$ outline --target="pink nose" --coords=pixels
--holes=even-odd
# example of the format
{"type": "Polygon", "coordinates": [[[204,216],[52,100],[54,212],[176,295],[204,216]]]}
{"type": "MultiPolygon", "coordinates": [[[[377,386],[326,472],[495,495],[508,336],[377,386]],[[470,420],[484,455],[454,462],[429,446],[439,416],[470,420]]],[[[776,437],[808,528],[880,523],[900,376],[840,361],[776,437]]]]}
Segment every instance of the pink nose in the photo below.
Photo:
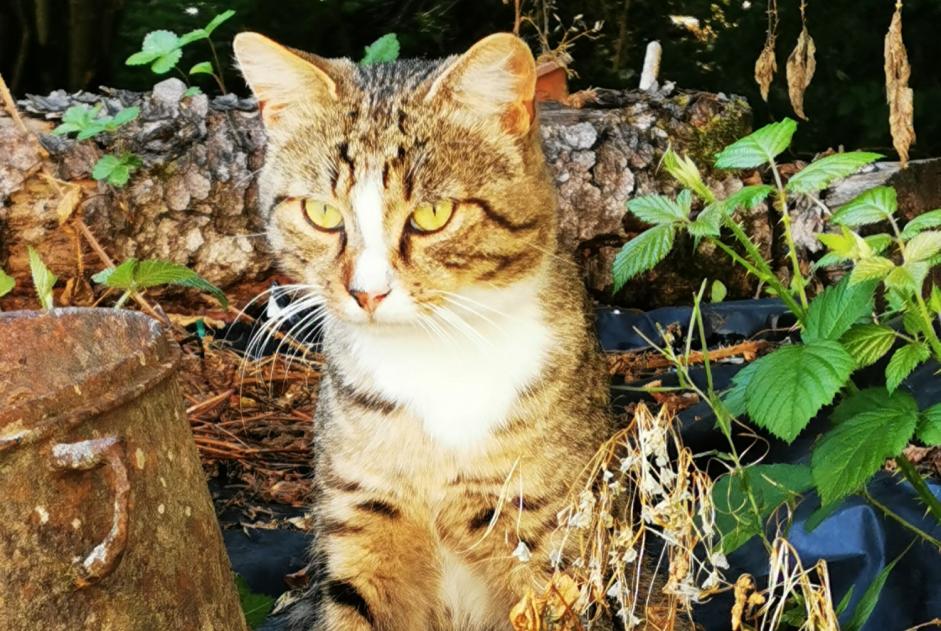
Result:
{"type": "Polygon", "coordinates": [[[383,293],[377,292],[371,292],[349,289],[348,291],[357,302],[362,309],[369,313],[373,313],[382,301],[390,293],[390,289],[383,293]]]}

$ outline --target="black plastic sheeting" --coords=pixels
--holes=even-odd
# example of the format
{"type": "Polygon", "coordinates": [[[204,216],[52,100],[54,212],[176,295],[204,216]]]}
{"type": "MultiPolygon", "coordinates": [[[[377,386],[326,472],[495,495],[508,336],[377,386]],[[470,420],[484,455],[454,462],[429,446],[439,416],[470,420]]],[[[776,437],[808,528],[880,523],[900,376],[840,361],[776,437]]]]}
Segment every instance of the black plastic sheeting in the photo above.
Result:
{"type": "MultiPolygon", "coordinates": [[[[805,521],[820,505],[815,493],[809,493],[798,507],[788,538],[808,568],[821,559],[827,560],[834,599],[838,602],[852,586],[853,594],[848,608],[840,618],[842,624],[847,623],[867,587],[890,562],[901,557],[885,584],[879,600],[863,631],[899,631],[941,617],[941,552],[916,538],[907,530],[858,497],[850,497],[812,531],[805,530],[805,521]]],[[[234,570],[243,576],[253,591],[276,596],[286,590],[282,577],[303,567],[306,538],[296,531],[253,530],[249,533],[232,530],[224,534],[234,570]]],[[[780,340],[793,319],[777,300],[756,300],[703,305],[703,317],[709,346],[759,338],[780,340]]],[[[601,308],[597,311],[598,334],[604,350],[640,350],[650,347],[644,338],[662,343],[657,327],[679,326],[685,333],[692,309],[669,307],[646,312],[627,309],[601,308]]],[[[867,487],[870,493],[893,511],[935,538],[941,538],[941,526],[925,512],[908,483],[881,472],[867,487]]],[[[707,405],[700,403],[679,414],[684,442],[696,453],[729,448],[714,426],[714,419],[707,405]]],[[[827,427],[826,409],[791,446],[768,436],[765,463],[808,463],[812,444],[827,427]]],[[[729,555],[730,568],[725,574],[728,579],[748,571],[761,585],[768,572],[768,557],[758,538],[729,555]]],[[[937,364],[925,364],[902,385],[914,395],[921,408],[941,402],[941,380],[935,375],[937,364]]],[[[726,631],[730,626],[731,595],[721,595],[698,607],[694,618],[708,631],[726,631]]],[[[725,388],[742,364],[716,363],[711,367],[716,388],[725,388]]],[[[621,383],[613,383],[612,391],[615,408],[651,398],[639,392],[620,389],[621,383]]],[[[884,368],[883,362],[854,377],[859,386],[875,384],[884,368]]],[[[271,616],[261,629],[275,631],[286,628],[282,616],[271,616]]],[[[676,384],[676,375],[667,374],[656,377],[665,385],[676,384]]],[[[705,383],[702,368],[691,370],[694,381],[705,383]]],[[[941,484],[931,481],[930,489],[941,498],[941,484]]]]}

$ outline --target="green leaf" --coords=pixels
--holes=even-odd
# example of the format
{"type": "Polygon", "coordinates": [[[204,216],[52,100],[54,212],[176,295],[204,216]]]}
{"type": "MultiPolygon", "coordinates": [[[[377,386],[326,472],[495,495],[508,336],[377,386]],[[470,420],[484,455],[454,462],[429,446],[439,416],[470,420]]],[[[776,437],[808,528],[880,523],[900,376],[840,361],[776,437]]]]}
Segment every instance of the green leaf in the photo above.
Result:
{"type": "Polygon", "coordinates": [[[62,123],[52,130],[52,134],[58,136],[78,131],[82,128],[80,126],[74,123],[62,123]]]}
{"type": "Polygon", "coordinates": [[[678,203],[660,195],[651,195],[636,198],[629,201],[627,205],[629,211],[644,222],[656,225],[668,224],[685,220],[688,215],[678,203]]]}
{"type": "Polygon", "coordinates": [[[914,218],[906,224],[901,233],[902,238],[906,240],[910,239],[924,230],[941,226],[941,209],[937,209],[932,211],[924,213],[914,218]]]}
{"type": "Polygon", "coordinates": [[[79,140],[85,140],[93,137],[106,130],[105,125],[98,122],[92,122],[82,129],[79,132],[76,137],[79,140]]]}
{"type": "Polygon", "coordinates": [[[922,342],[908,343],[894,352],[886,368],[886,388],[890,393],[894,392],[901,382],[911,374],[918,365],[930,358],[930,349],[922,342]]]}
{"type": "Polygon", "coordinates": [[[58,279],[45,265],[37,252],[32,246],[28,246],[28,252],[29,262],[34,288],[42,308],[48,310],[53,309],[54,305],[53,300],[53,287],[58,279]]]}
{"type": "Polygon", "coordinates": [[[695,237],[719,236],[720,234],[723,217],[725,213],[722,202],[717,202],[708,205],[699,213],[695,220],[687,225],[686,229],[689,234],[695,237]]]}
{"type": "Polygon", "coordinates": [[[850,284],[859,284],[874,280],[882,280],[896,269],[895,265],[891,260],[877,256],[872,256],[858,261],[852,271],[850,277],[850,284]]]}
{"type": "Polygon", "coordinates": [[[129,164],[123,163],[116,165],[107,178],[107,182],[113,186],[120,188],[127,184],[132,170],[129,164]]]}
{"type": "Polygon", "coordinates": [[[719,280],[714,280],[711,285],[710,300],[713,303],[719,303],[725,300],[728,293],[726,286],[719,280]]]}
{"type": "Polygon", "coordinates": [[[179,48],[179,37],[173,32],[166,30],[157,30],[149,33],[144,37],[141,52],[155,53],[159,56],[165,55],[179,48]]]}
{"type": "Polygon", "coordinates": [[[204,28],[200,28],[188,32],[181,36],[179,40],[179,47],[183,47],[193,42],[208,38],[209,35],[204,28]]]}
{"type": "Polygon", "coordinates": [[[129,56],[125,61],[125,65],[132,66],[145,65],[151,63],[159,57],[161,56],[160,53],[149,51],[138,51],[129,56]]]}
{"type": "Polygon", "coordinates": [[[762,184],[746,186],[729,196],[722,202],[725,207],[726,211],[730,214],[734,213],[737,209],[743,207],[751,211],[764,201],[773,192],[774,187],[762,184]]]}
{"type": "Polygon", "coordinates": [[[151,66],[152,71],[157,74],[165,74],[174,68],[182,56],[182,52],[179,48],[159,57],[151,66]]]}
{"type": "Polygon", "coordinates": [[[9,293],[15,286],[15,279],[11,276],[7,274],[4,270],[0,269],[0,297],[1,297],[9,293]]]}
{"type": "Polygon", "coordinates": [[[771,465],[751,465],[720,477],[713,487],[712,496],[716,512],[716,525],[722,536],[722,552],[729,554],[763,531],[766,521],[780,505],[814,486],[810,470],[807,465],[775,464],[771,465]],[[746,485],[758,507],[758,516],[753,509],[746,493],[746,485]]]}
{"type": "Polygon", "coordinates": [[[631,279],[641,273],[650,270],[666,257],[672,248],[674,241],[674,225],[666,224],[651,228],[640,234],[624,245],[617,255],[613,264],[614,292],[618,291],[631,279]]]}
{"type": "Polygon", "coordinates": [[[812,455],[812,469],[814,481],[824,505],[829,505],[858,490],[882,465],[885,459],[898,455],[911,439],[918,419],[917,405],[911,396],[901,392],[889,393],[881,389],[873,388],[849,396],[834,412],[834,418],[841,421],[822,438],[812,455]]]}
{"type": "Polygon", "coordinates": [[[200,74],[213,74],[213,67],[210,61],[204,61],[194,65],[189,71],[189,75],[200,74]]]}
{"type": "Polygon", "coordinates": [[[729,412],[733,416],[743,416],[747,411],[747,392],[748,386],[756,371],[767,356],[765,356],[754,361],[737,372],[732,379],[732,386],[725,394],[722,400],[729,412]]]}
{"type": "Polygon", "coordinates": [[[901,557],[900,555],[879,572],[879,573],[863,594],[855,609],[852,617],[845,627],[845,631],[860,631],[868,620],[873,612],[889,575],[901,557]]]}
{"type": "Polygon", "coordinates": [[[905,257],[906,261],[925,261],[929,260],[941,251],[941,232],[937,231],[926,231],[918,234],[911,239],[905,246],[905,257]]]}
{"type": "Polygon", "coordinates": [[[884,280],[886,287],[894,290],[905,296],[910,296],[919,292],[930,268],[928,263],[920,261],[907,261],[901,267],[896,267],[886,276],[884,280]]]}
{"type": "Polygon", "coordinates": [[[834,180],[845,177],[858,171],[861,167],[871,163],[885,156],[876,153],[855,151],[835,154],[819,159],[807,166],[791,178],[785,187],[789,192],[800,193],[811,193],[819,191],[827,187],[834,180]]]}
{"type": "Polygon", "coordinates": [[[851,585],[839,602],[834,611],[838,616],[842,614],[845,610],[846,611],[852,598],[854,591],[855,585],[851,585]]]}
{"type": "Polygon", "coordinates": [[[191,86],[183,93],[183,97],[190,97],[202,94],[203,92],[199,86],[191,86]]]}
{"type": "Polygon", "coordinates": [[[886,220],[893,215],[897,208],[897,198],[895,188],[881,186],[866,191],[838,209],[831,217],[831,221],[836,224],[850,226],[860,226],[880,222],[886,220]]]}
{"type": "Polygon", "coordinates": [[[792,137],[797,127],[796,122],[788,117],[781,121],[767,125],[727,147],[718,154],[715,163],[716,168],[725,169],[732,169],[755,168],[769,163],[789,146],[792,137]]]}
{"type": "Polygon", "coordinates": [[[240,575],[236,575],[235,579],[239,596],[241,607],[248,625],[252,629],[256,629],[262,625],[274,606],[275,600],[269,596],[252,592],[246,581],[240,575]]]}
{"type": "Polygon", "coordinates": [[[792,442],[817,412],[825,405],[829,404],[844,385],[855,366],[855,361],[837,341],[817,340],[806,344],[784,346],[763,358],[746,388],[746,404],[749,415],[757,424],[788,443],[792,442]]]}
{"type": "Polygon", "coordinates": [[[228,303],[227,298],[221,290],[185,266],[167,261],[155,260],[147,260],[139,261],[133,258],[127,260],[116,268],[109,268],[91,277],[97,283],[125,291],[138,291],[153,287],[165,285],[178,285],[197,289],[210,294],[226,307],[228,303]]]}
{"type": "Polygon", "coordinates": [[[664,154],[662,163],[664,167],[679,183],[695,192],[699,197],[710,202],[714,201],[714,195],[704,182],[699,170],[693,161],[687,156],[682,156],[674,152],[671,147],[664,154]]]}
{"type": "Polygon", "coordinates": [[[228,20],[236,14],[236,11],[230,9],[216,15],[203,29],[208,37],[223,23],[228,20]]]}
{"type": "Polygon", "coordinates": [[[921,412],[920,417],[919,425],[916,432],[919,439],[927,446],[937,446],[941,445],[941,404],[937,404],[921,412]]]}
{"type": "Polygon", "coordinates": [[[842,226],[842,233],[838,234],[829,232],[825,233],[817,233],[816,238],[833,253],[837,255],[842,259],[857,258],[858,252],[855,238],[848,228],[842,226]]]}
{"type": "Polygon", "coordinates": [[[108,126],[111,131],[118,128],[137,118],[140,113],[140,108],[136,106],[124,108],[117,113],[111,120],[108,126]]]}
{"type": "Polygon", "coordinates": [[[389,33],[382,36],[369,45],[365,47],[365,53],[359,64],[368,65],[376,63],[382,63],[395,61],[399,57],[400,47],[396,33],[389,33]]]}
{"type": "Polygon", "coordinates": [[[83,127],[94,118],[92,109],[87,105],[82,104],[69,107],[64,113],[62,119],[63,123],[70,123],[79,127],[83,127]]]}
{"type": "Polygon", "coordinates": [[[865,367],[873,364],[884,356],[892,347],[896,338],[895,332],[890,328],[874,324],[861,324],[853,327],[844,335],[840,341],[847,350],[855,359],[857,368],[865,367]]]}
{"type": "Polygon", "coordinates": [[[932,285],[928,303],[929,308],[941,317],[941,290],[936,286],[932,285]]]}
{"type": "Polygon", "coordinates": [[[108,178],[116,167],[121,164],[121,160],[117,156],[110,154],[106,154],[99,159],[94,166],[92,172],[92,177],[96,180],[104,180],[108,178]]]}
{"type": "Polygon", "coordinates": [[[828,288],[813,300],[808,309],[801,338],[806,342],[817,340],[837,340],[861,319],[871,314],[874,306],[874,293],[877,285],[875,281],[863,282],[852,284],[848,275],[836,285],[828,288]]]}
{"type": "Polygon", "coordinates": [[[887,248],[895,242],[895,240],[891,235],[882,233],[866,236],[863,240],[867,243],[874,253],[879,254],[883,253],[887,248]]]}

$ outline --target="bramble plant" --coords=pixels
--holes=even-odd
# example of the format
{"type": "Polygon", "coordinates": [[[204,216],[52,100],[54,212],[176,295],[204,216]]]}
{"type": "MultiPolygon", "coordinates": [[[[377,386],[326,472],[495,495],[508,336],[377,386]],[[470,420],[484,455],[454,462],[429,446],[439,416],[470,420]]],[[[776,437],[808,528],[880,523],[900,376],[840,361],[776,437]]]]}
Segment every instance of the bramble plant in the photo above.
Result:
{"type": "MultiPolygon", "coordinates": [[[[662,165],[685,188],[673,199],[654,194],[629,201],[628,211],[653,226],[625,244],[614,262],[615,289],[658,264],[671,250],[680,231],[711,244],[758,279],[768,294],[779,298],[796,318],[801,341],[784,345],[748,365],[736,375],[729,390],[721,395],[714,390],[707,360],[708,388],[697,388],[684,370],[679,370],[682,386],[695,389],[715,412],[718,426],[732,445],[731,425],[746,417],[784,442],[793,442],[824,407],[834,403],[830,429],[815,446],[810,465],[743,465],[734,450],[726,456],[733,464],[731,473],[717,482],[715,497],[726,553],[765,531],[767,521],[782,503],[791,503],[812,487],[818,491],[822,505],[808,525],[816,525],[846,496],[860,492],[881,510],[939,548],[941,543],[881,505],[865,491],[866,482],[891,458],[936,519],[941,523],[941,504],[902,451],[914,438],[929,446],[941,445],[941,404],[920,410],[913,396],[899,385],[919,366],[930,359],[941,362],[941,342],[934,324],[941,315],[941,291],[930,279],[930,271],[941,259],[941,209],[921,215],[901,227],[896,216],[896,192],[890,187],[873,188],[836,210],[830,219],[841,231],[817,236],[830,251],[816,266],[842,264],[849,269],[841,281],[810,300],[807,294],[809,281],[800,268],[787,206],[798,197],[806,196],[825,209],[816,195],[829,184],[882,157],[870,152],[845,152],[817,159],[785,182],[775,160],[789,145],[797,123],[788,118],[760,129],[722,150],[715,159],[716,169],[769,169],[774,185],[750,185],[724,199],[717,199],[691,160],[668,149],[662,165]],[[782,282],[734,216],[738,209],[755,207],[769,198],[781,223],[785,249],[792,269],[790,283],[782,282]],[[881,384],[861,390],[852,381],[853,373],[891,354],[881,384]],[[863,237],[857,229],[878,224],[890,230],[863,237]],[[702,211],[691,213],[695,197],[703,201],[702,211]]],[[[703,353],[709,358],[699,308],[705,284],[694,305],[703,353]]],[[[658,350],[681,367],[684,361],[666,344],[658,350]]]]}

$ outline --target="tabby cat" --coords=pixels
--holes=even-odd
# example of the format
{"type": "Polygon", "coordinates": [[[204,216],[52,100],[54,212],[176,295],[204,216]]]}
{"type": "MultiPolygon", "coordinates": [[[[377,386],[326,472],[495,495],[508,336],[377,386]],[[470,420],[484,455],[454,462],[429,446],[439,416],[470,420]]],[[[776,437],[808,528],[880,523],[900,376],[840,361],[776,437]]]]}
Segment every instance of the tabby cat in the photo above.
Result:
{"type": "Polygon", "coordinates": [[[260,206],[267,212],[269,241],[284,270],[304,284],[308,302],[323,304],[324,353],[327,360],[316,417],[313,583],[295,628],[322,631],[502,631],[510,629],[509,611],[528,587],[543,588],[552,574],[553,533],[569,488],[609,432],[608,381],[594,335],[590,308],[576,268],[558,249],[556,195],[541,148],[534,107],[535,64],[527,45],[509,33],[488,36],[462,55],[438,61],[411,60],[362,66],[345,59],[327,59],[290,49],[255,33],[242,33],[233,42],[238,64],[258,100],[269,141],[266,163],[259,177],[260,206]]]}

